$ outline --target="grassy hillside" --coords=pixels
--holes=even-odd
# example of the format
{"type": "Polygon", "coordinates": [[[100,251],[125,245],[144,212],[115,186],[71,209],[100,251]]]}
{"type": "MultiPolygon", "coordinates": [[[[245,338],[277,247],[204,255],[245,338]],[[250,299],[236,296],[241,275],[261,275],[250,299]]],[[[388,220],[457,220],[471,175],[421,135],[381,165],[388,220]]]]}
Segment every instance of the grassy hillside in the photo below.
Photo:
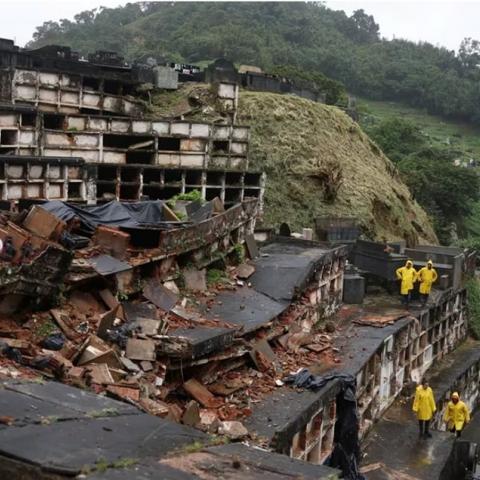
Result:
{"type": "Polygon", "coordinates": [[[251,167],[267,171],[268,178],[265,202],[265,223],[277,225],[285,220],[297,228],[311,226],[314,218],[321,214],[358,217],[365,232],[370,238],[406,239],[410,244],[420,240],[429,242],[437,241],[426,213],[412,200],[409,190],[401,180],[392,164],[362,130],[338,108],[315,103],[292,96],[253,92],[241,92],[238,122],[251,125],[251,167]],[[324,188],[325,174],[332,169],[342,177],[336,198],[331,202],[326,201],[324,188]]]}
{"type": "MultiPolygon", "coordinates": [[[[265,171],[268,175],[265,200],[265,223],[274,227],[285,221],[294,228],[313,227],[314,218],[319,215],[357,216],[364,231],[369,238],[405,239],[411,244],[419,241],[436,242],[436,237],[426,214],[411,197],[409,190],[402,181],[393,165],[355,122],[338,108],[317,103],[294,96],[260,92],[240,91],[237,123],[251,125],[250,168],[265,171]],[[330,183],[331,189],[325,190],[325,183],[330,183]]],[[[153,95],[152,116],[183,117],[197,120],[220,121],[223,114],[208,85],[188,83],[175,92],[163,92],[153,95]]]]}
{"type": "Polygon", "coordinates": [[[431,145],[445,148],[451,148],[459,152],[459,156],[466,160],[471,158],[480,162],[480,127],[467,122],[448,120],[437,116],[431,115],[420,109],[413,108],[397,102],[374,101],[362,98],[357,101],[358,109],[360,113],[360,123],[362,127],[367,129],[387,118],[400,118],[408,120],[412,122],[417,126],[421,133],[427,137],[431,145]]]}

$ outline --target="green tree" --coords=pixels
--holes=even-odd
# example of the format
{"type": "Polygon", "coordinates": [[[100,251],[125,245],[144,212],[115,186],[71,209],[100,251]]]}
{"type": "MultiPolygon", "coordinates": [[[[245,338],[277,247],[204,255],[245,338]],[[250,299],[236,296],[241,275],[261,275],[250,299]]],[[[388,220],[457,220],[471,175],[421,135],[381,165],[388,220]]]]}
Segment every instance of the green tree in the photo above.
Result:
{"type": "MultiPolygon", "coordinates": [[[[400,101],[438,115],[480,123],[480,71],[478,67],[480,56],[479,41],[468,38],[462,42],[459,53],[424,42],[416,43],[405,40],[388,40],[379,38],[379,26],[373,17],[361,9],[348,16],[342,11],[335,11],[318,2],[139,2],[116,8],[101,8],[80,13],[71,21],[47,22],[37,28],[30,46],[37,47],[52,43],[70,46],[84,55],[97,49],[114,49],[130,60],[146,55],[164,57],[190,62],[209,61],[221,56],[228,56],[233,62],[254,64],[268,71],[280,65],[288,65],[310,73],[320,74],[339,82],[352,92],[369,98],[400,101]]],[[[333,85],[327,85],[332,97],[336,96],[333,85]]]]}
{"type": "Polygon", "coordinates": [[[382,149],[389,158],[396,163],[400,162],[405,156],[417,151],[422,147],[426,145],[425,137],[419,131],[418,126],[411,122],[400,118],[389,118],[382,121],[368,131],[370,135],[382,149]]]}

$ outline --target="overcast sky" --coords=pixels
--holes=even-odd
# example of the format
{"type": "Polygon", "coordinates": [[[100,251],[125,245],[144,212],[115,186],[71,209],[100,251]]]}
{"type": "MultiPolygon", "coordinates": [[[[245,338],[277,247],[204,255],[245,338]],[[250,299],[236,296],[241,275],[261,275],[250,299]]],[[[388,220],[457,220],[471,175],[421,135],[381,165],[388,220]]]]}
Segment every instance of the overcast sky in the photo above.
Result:
{"type": "Polygon", "coordinates": [[[349,15],[355,10],[361,8],[374,16],[376,21],[380,26],[381,35],[389,39],[396,38],[404,38],[415,41],[426,41],[435,45],[444,46],[453,50],[457,50],[463,38],[470,37],[480,40],[480,0],[403,0],[399,1],[387,0],[359,0],[355,1],[341,0],[329,0],[325,3],[331,8],[337,10],[345,10],[349,15]]]}
{"type": "MultiPolygon", "coordinates": [[[[464,36],[480,39],[480,0],[424,0],[420,1],[410,0],[326,0],[326,4],[332,9],[343,9],[350,15],[354,10],[362,8],[369,14],[373,14],[381,29],[381,35],[390,38],[405,38],[416,41],[426,41],[452,49],[457,49],[464,36]]],[[[0,37],[15,39],[18,45],[22,46],[31,39],[36,27],[49,20],[58,20],[62,18],[72,19],[75,14],[81,11],[98,7],[100,5],[112,7],[127,3],[127,1],[118,0],[0,0],[0,37]]]]}

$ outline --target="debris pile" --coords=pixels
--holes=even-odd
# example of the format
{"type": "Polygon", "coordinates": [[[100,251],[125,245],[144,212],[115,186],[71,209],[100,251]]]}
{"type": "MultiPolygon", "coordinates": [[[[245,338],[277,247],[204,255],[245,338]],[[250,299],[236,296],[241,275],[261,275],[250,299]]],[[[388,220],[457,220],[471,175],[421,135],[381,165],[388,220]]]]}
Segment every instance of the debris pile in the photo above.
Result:
{"type": "MultiPolygon", "coordinates": [[[[82,209],[55,202],[33,207],[22,222],[9,223],[19,230],[32,232],[35,218],[54,218],[49,229],[40,232],[44,241],[70,253],[71,262],[61,282],[63,292],[56,304],[32,314],[25,311],[19,322],[4,323],[3,342],[6,356],[49,377],[130,403],[151,414],[235,439],[244,438],[248,433],[241,422],[264,397],[283,385],[282,378],[292,372],[319,362],[332,363],[331,336],[325,331],[324,318],[340,306],[343,269],[346,253],[342,246],[329,251],[312,242],[290,239],[279,239],[259,252],[253,239],[244,233],[245,244],[232,244],[231,231],[250,222],[256,208],[249,201],[227,210],[210,208],[200,221],[167,222],[164,229],[156,230],[150,225],[133,225],[134,215],[110,225],[100,224],[98,209],[110,212],[125,209],[114,202],[94,209],[82,209]],[[68,251],[59,244],[68,236],[86,238],[81,247],[68,251]],[[153,248],[142,248],[138,245],[150,241],[154,233],[158,234],[153,248]]],[[[158,213],[164,207],[156,201],[135,207],[137,213],[146,206],[158,213]]],[[[33,256],[30,264],[35,264],[39,257],[33,256]]]]}

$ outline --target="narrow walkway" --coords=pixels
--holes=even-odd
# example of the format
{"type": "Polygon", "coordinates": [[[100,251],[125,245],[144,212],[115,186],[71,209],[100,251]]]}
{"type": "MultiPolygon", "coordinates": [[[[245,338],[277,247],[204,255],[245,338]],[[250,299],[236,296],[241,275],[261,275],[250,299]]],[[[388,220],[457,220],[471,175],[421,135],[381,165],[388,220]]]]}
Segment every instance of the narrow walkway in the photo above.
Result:
{"type": "MultiPolygon", "coordinates": [[[[364,456],[362,462],[362,467],[368,480],[437,480],[448,459],[455,438],[451,433],[432,430],[432,439],[420,439],[418,435],[418,424],[412,409],[412,400],[407,401],[403,398],[398,398],[382,418],[373,428],[363,445],[364,456]]],[[[474,378],[466,377],[471,366],[480,364],[480,343],[468,340],[435,366],[429,373],[430,383],[434,390],[438,409],[441,410],[444,399],[448,397],[451,389],[457,389],[456,384],[466,388],[465,379],[475,382],[474,378]]],[[[479,438],[480,422],[478,413],[465,431],[463,437],[470,440],[479,438]]],[[[468,389],[471,393],[473,388],[468,389]]]]}
{"type": "Polygon", "coordinates": [[[417,421],[411,409],[410,403],[405,403],[403,399],[398,399],[374,428],[367,439],[362,465],[365,470],[372,469],[365,473],[368,480],[437,480],[448,457],[454,440],[453,435],[446,432],[432,431],[432,439],[419,439],[417,421]]]}

